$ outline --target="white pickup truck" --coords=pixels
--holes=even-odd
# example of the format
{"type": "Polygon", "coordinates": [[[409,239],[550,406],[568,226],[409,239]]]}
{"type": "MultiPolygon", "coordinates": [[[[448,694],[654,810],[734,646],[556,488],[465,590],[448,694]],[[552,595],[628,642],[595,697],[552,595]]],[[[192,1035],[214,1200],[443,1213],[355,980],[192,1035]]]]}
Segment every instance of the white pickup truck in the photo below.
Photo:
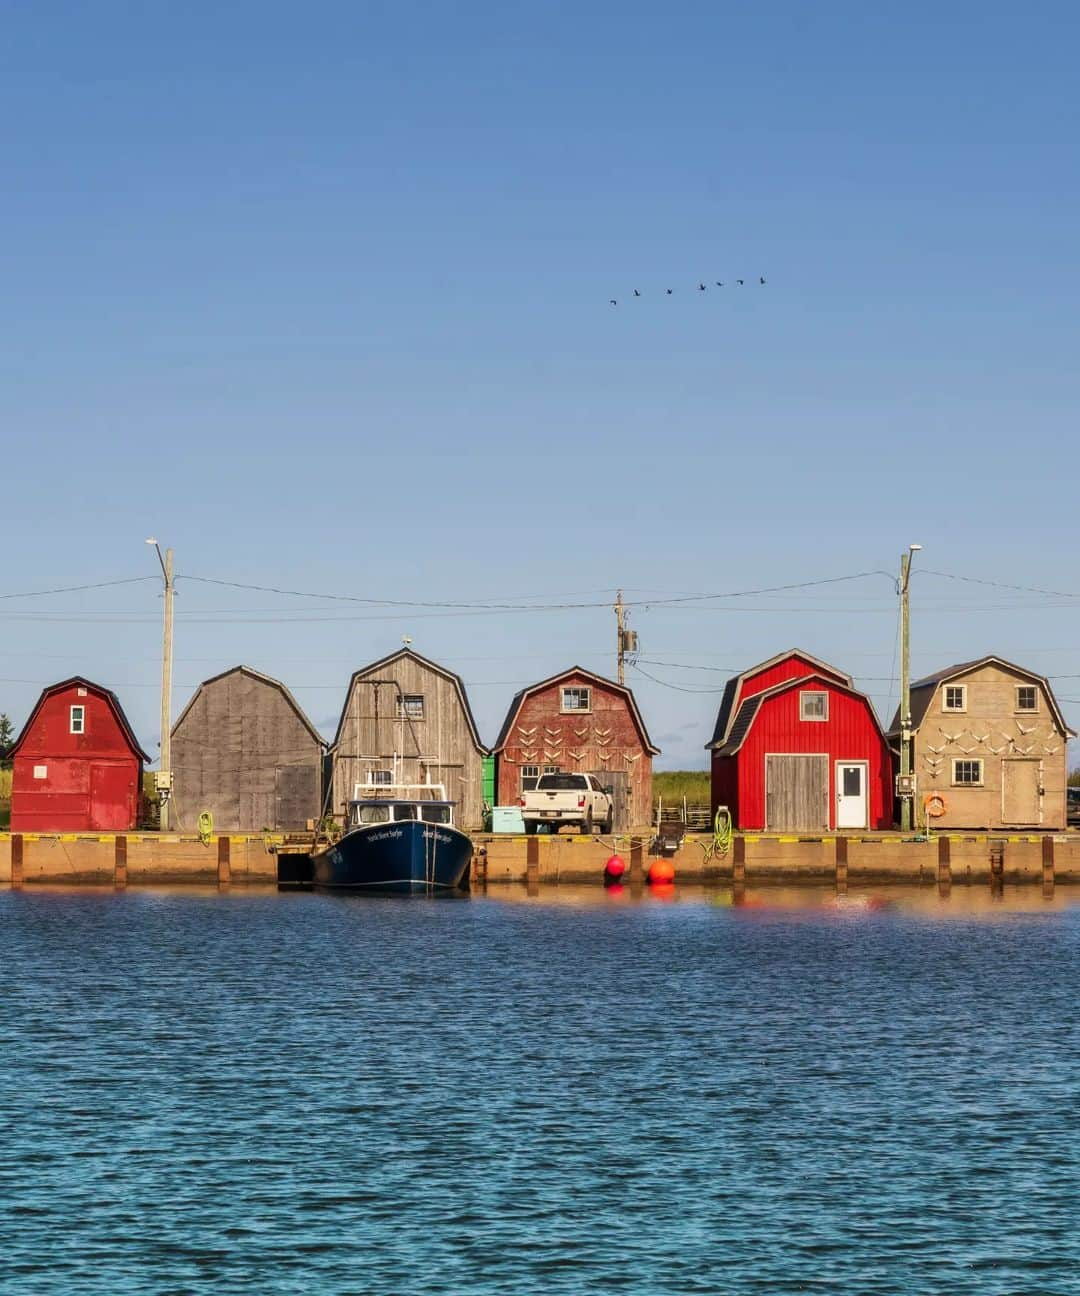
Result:
{"type": "Polygon", "coordinates": [[[613,797],[593,775],[560,772],[541,775],[534,790],[523,792],[519,800],[526,834],[535,834],[540,824],[548,824],[556,834],[564,824],[574,824],[584,833],[598,831],[610,835],[613,825],[613,797]]]}

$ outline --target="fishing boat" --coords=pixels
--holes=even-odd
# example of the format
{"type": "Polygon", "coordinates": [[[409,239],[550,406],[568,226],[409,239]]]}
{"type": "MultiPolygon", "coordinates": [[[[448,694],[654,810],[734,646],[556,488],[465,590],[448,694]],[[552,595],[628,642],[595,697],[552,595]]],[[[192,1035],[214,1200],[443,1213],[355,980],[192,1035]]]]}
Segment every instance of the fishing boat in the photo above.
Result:
{"type": "Polygon", "coordinates": [[[336,891],[429,895],[454,892],[460,885],[471,858],[472,840],[453,824],[454,803],[447,799],[442,784],[357,784],[349,804],[346,830],[340,839],[312,855],[313,881],[315,888],[336,891]]]}

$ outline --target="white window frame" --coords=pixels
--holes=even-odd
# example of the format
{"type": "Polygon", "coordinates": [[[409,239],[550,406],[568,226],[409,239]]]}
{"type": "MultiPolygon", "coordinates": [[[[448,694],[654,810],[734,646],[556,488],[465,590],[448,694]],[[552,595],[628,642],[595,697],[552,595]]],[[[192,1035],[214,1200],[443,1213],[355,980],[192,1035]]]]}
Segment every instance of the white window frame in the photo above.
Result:
{"type": "Polygon", "coordinates": [[[829,695],[827,690],[801,690],[799,696],[800,721],[823,723],[829,721],[829,695]],[[806,701],[811,698],[823,698],[823,715],[810,715],[806,713],[806,701]]]}
{"type": "Polygon", "coordinates": [[[86,732],[86,709],[85,705],[75,704],[70,706],[69,717],[69,733],[76,735],[84,735],[86,732]]]}
{"type": "Polygon", "coordinates": [[[552,765],[548,764],[543,766],[542,775],[555,774],[563,772],[562,767],[558,765],[552,765]]]}
{"type": "Polygon", "coordinates": [[[967,713],[967,686],[963,684],[945,684],[942,691],[942,712],[952,714],[967,713]],[[949,705],[949,691],[959,691],[961,699],[960,705],[949,705]]]}
{"type": "Polygon", "coordinates": [[[535,790],[536,783],[540,776],[540,766],[534,764],[520,765],[520,789],[522,792],[535,790]],[[531,780],[531,787],[525,787],[526,778],[531,780]]]}
{"type": "Polygon", "coordinates": [[[374,768],[369,771],[369,784],[377,786],[388,786],[393,784],[393,770],[378,768],[374,768]]]}
{"type": "Polygon", "coordinates": [[[414,721],[423,721],[425,717],[425,694],[398,694],[396,702],[397,718],[414,721]],[[419,714],[410,712],[409,704],[419,702],[419,714]]]}
{"type": "Polygon", "coordinates": [[[985,786],[985,758],[961,757],[953,757],[951,764],[951,783],[954,788],[981,788],[985,786]],[[977,781],[959,781],[957,777],[957,767],[962,764],[978,765],[979,776],[977,781]]]}
{"type": "Polygon", "coordinates": [[[1037,714],[1039,711],[1039,689],[1037,685],[1027,684],[1015,686],[1015,711],[1019,714],[1037,714]],[[1020,696],[1021,690],[1030,690],[1034,696],[1034,705],[1029,708],[1020,706],[1020,696]]]}
{"type": "Polygon", "coordinates": [[[591,686],[573,685],[571,686],[562,686],[560,690],[560,713],[565,714],[587,714],[592,712],[592,691],[591,686]],[[570,692],[584,696],[584,706],[567,706],[567,696],[570,692]]]}

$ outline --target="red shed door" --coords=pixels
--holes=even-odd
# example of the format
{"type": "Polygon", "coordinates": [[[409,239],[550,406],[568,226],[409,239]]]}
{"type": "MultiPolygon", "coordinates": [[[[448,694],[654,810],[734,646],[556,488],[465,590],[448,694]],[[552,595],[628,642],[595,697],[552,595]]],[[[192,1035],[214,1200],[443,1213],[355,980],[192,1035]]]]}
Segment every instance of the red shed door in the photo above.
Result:
{"type": "Polygon", "coordinates": [[[131,770],[126,764],[96,762],[91,765],[89,826],[93,829],[108,830],[126,829],[134,825],[134,808],[131,770]]]}

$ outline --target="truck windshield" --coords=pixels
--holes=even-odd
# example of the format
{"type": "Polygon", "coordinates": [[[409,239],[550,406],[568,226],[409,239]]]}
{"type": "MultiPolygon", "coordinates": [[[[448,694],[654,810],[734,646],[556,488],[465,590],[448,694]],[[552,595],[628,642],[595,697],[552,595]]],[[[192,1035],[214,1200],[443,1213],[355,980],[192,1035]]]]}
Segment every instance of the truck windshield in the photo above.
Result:
{"type": "Polygon", "coordinates": [[[586,776],[568,773],[542,775],[537,784],[537,791],[568,791],[587,790],[588,786],[586,776]]]}

